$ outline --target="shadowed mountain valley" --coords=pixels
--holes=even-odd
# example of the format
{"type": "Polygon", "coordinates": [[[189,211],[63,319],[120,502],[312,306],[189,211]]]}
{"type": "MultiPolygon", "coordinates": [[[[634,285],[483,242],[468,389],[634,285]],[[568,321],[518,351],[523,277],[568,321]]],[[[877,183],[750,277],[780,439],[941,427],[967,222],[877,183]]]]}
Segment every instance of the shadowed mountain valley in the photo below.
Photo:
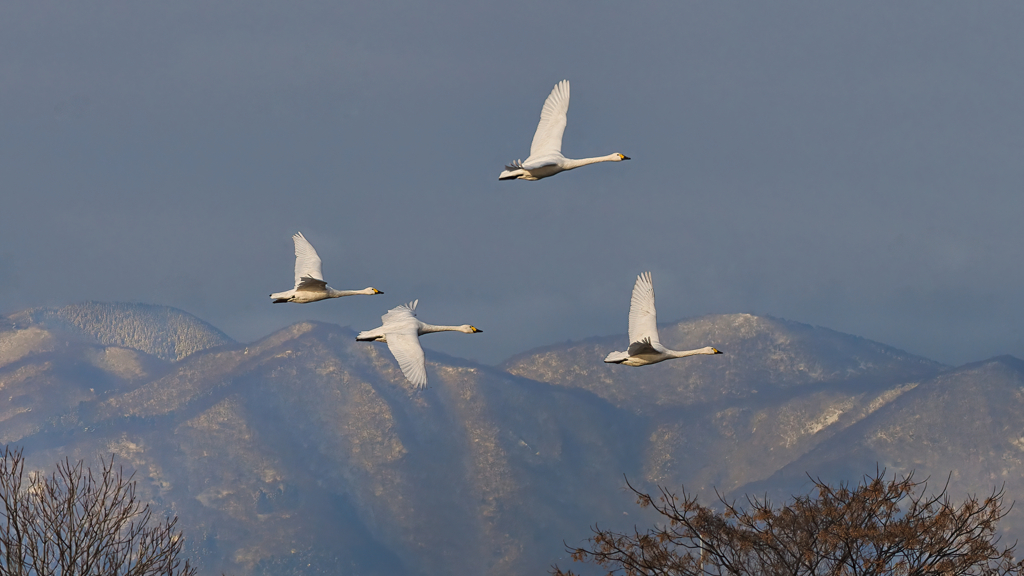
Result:
{"type": "MultiPolygon", "coordinates": [[[[986,495],[995,488],[1004,487],[1010,500],[1024,500],[1024,371],[1024,362],[1011,356],[1002,356],[947,371],[925,380],[867,417],[825,441],[766,480],[754,483],[743,489],[758,492],[770,491],[779,496],[792,493],[807,483],[807,470],[827,481],[856,480],[877,465],[891,471],[913,470],[919,479],[930,478],[930,484],[940,488],[948,479],[955,498],[967,493],[986,495]]],[[[1016,536],[1024,527],[1024,517],[1015,509],[1002,524],[1004,529],[1016,536]]]]}

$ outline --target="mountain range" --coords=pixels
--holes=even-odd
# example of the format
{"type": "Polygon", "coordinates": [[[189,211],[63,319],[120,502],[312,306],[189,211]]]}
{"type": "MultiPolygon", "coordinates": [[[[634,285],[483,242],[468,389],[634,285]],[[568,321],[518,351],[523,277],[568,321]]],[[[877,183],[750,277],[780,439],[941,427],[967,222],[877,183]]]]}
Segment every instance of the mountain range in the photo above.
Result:
{"type": "MultiPolygon", "coordinates": [[[[0,319],[0,393],[8,398],[0,413],[0,440],[24,448],[30,468],[47,470],[65,456],[93,465],[111,454],[136,476],[139,493],[161,513],[177,515],[201,574],[412,574],[539,574],[553,564],[568,565],[563,542],[576,543],[590,535],[590,526],[629,528],[654,520],[624,492],[624,478],[643,488],[683,486],[707,499],[755,492],[781,498],[805,490],[810,476],[852,483],[881,466],[890,474],[911,472],[943,484],[949,476],[952,494],[986,493],[1004,484],[1008,500],[1024,494],[1024,361],[1005,356],[953,368],[863,338],[781,319],[745,314],[710,315],[660,326],[662,342],[679,349],[713,345],[725,352],[636,368],[603,364],[604,355],[623,346],[624,335],[593,338],[524,352],[495,367],[426,351],[430,387],[412,391],[385,345],[356,343],[354,331],[332,324],[301,322],[252,343],[238,343],[208,324],[180,310],[137,304],[84,303],[60,308],[30,309],[0,319]]],[[[1023,521],[1015,511],[1003,522],[1009,536],[1020,533],[1023,521]]]]}

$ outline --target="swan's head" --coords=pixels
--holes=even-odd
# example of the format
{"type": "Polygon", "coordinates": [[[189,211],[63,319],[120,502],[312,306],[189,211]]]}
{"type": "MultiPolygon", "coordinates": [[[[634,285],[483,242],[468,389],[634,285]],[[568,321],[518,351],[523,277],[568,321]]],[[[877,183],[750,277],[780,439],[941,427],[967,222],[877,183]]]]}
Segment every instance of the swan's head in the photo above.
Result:
{"type": "Polygon", "coordinates": [[[630,160],[631,158],[620,153],[616,153],[613,155],[617,157],[618,158],[614,161],[630,160]]]}
{"type": "Polygon", "coordinates": [[[465,333],[478,333],[483,331],[471,325],[464,325],[460,327],[460,331],[464,332],[465,333]]]}
{"type": "Polygon", "coordinates": [[[383,292],[377,289],[372,287],[369,287],[364,290],[368,294],[372,295],[383,294],[383,292]]]}
{"type": "Polygon", "coordinates": [[[712,355],[719,354],[723,354],[722,352],[717,349],[713,347],[709,347],[705,349],[708,350],[704,353],[712,355]]]}

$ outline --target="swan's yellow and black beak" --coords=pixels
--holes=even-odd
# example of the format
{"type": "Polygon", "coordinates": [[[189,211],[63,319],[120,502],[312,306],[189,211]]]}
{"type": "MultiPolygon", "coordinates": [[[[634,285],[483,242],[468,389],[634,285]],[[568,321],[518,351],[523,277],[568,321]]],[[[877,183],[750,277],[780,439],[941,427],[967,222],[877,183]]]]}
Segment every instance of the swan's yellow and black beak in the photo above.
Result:
{"type": "Polygon", "coordinates": [[[621,160],[630,160],[631,158],[620,153],[619,155],[621,158],[621,160]]]}
{"type": "Polygon", "coordinates": [[[483,331],[473,326],[470,326],[472,332],[475,333],[481,332],[483,331]]]}
{"type": "Polygon", "coordinates": [[[383,292],[379,290],[374,288],[373,291],[373,293],[374,295],[383,294],[383,292]]]}
{"type": "Polygon", "coordinates": [[[722,352],[715,348],[713,348],[713,354],[723,354],[722,352]]]}

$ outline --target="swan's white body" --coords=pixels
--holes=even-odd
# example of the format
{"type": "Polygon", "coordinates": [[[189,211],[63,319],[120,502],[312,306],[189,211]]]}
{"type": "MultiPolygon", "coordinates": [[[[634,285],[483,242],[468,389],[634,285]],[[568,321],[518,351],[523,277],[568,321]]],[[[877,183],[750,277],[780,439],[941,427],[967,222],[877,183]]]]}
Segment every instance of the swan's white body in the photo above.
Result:
{"type": "Polygon", "coordinates": [[[433,332],[452,331],[467,333],[483,332],[471,325],[445,326],[426,324],[416,318],[415,311],[418,300],[390,309],[382,318],[382,326],[375,329],[360,332],[357,336],[358,341],[377,341],[387,343],[389,348],[409,382],[417,388],[425,388],[427,381],[424,353],[419,342],[419,336],[433,332]]]}
{"type": "Polygon", "coordinates": [[[630,345],[626,351],[610,353],[603,362],[623,364],[629,366],[641,366],[657,363],[668,359],[699,355],[722,354],[717,349],[710,347],[686,351],[677,351],[666,348],[661,344],[657,328],[655,301],[651,272],[645,272],[638,276],[632,294],[628,328],[630,345]]]}
{"type": "Polygon", "coordinates": [[[521,179],[528,180],[537,180],[585,165],[603,162],[629,160],[630,158],[619,153],[598,157],[582,159],[570,159],[563,156],[561,152],[562,139],[567,120],[567,112],[570,96],[570,88],[568,80],[561,80],[554,88],[544,103],[539,123],[532,142],[530,156],[524,161],[518,160],[506,166],[506,170],[499,175],[499,180],[521,179]]]}
{"type": "Polygon", "coordinates": [[[328,286],[323,279],[321,268],[321,260],[315,250],[300,232],[293,235],[295,257],[295,285],[292,290],[271,294],[274,303],[308,303],[331,298],[354,295],[367,295],[382,294],[380,290],[370,287],[360,290],[336,290],[328,286]]]}

